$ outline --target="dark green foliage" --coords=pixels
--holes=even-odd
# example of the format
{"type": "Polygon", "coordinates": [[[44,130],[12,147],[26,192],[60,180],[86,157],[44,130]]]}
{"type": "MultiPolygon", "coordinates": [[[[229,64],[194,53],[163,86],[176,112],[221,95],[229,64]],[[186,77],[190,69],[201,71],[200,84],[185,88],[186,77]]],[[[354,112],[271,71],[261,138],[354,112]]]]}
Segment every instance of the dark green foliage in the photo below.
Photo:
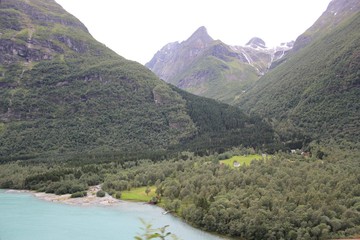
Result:
{"type": "Polygon", "coordinates": [[[105,197],[106,193],[102,190],[100,190],[96,192],[96,196],[99,197],[105,197]]]}
{"type": "MultiPolygon", "coordinates": [[[[46,193],[53,193],[57,195],[61,195],[69,193],[71,194],[82,191],[86,190],[88,187],[88,186],[78,181],[74,180],[64,180],[66,181],[54,182],[53,182],[46,187],[45,190],[46,193]]],[[[41,191],[43,191],[43,189],[38,189],[41,191]]]]}
{"type": "Polygon", "coordinates": [[[1,183],[0,188],[5,189],[10,189],[14,187],[14,184],[12,180],[6,180],[8,181],[3,181],[5,182],[1,183]]]}
{"type": "Polygon", "coordinates": [[[85,191],[79,191],[81,192],[76,192],[72,194],[71,193],[71,198],[79,198],[87,196],[87,192],[85,191]]]}
{"type": "MultiPolygon", "coordinates": [[[[203,229],[246,239],[267,239],[272,237],[276,239],[339,238],[359,233],[360,212],[353,205],[360,200],[351,186],[359,185],[358,171],[359,165],[354,154],[345,160],[339,160],[342,158],[327,158],[323,161],[286,155],[280,155],[270,160],[253,162],[250,167],[243,167],[239,170],[233,170],[223,166],[207,163],[185,166],[185,170],[174,175],[181,187],[178,199],[182,200],[181,216],[187,221],[203,229]]],[[[168,187],[173,186],[173,179],[166,179],[162,184],[165,188],[161,197],[173,199],[173,190],[167,191],[168,187]]]]}
{"type": "Polygon", "coordinates": [[[275,142],[274,141],[274,133],[270,126],[256,116],[249,116],[245,114],[237,108],[226,104],[220,103],[210,99],[202,98],[196,96],[174,87],[173,90],[178,92],[187,102],[187,112],[198,128],[198,136],[186,146],[194,151],[201,149],[215,149],[240,145],[256,147],[275,142]]]}
{"type": "Polygon", "coordinates": [[[116,192],[114,196],[116,199],[121,199],[121,192],[116,192]]]}
{"type": "Polygon", "coordinates": [[[25,186],[26,188],[30,188],[31,186],[43,183],[52,182],[57,182],[64,178],[66,176],[73,174],[73,170],[67,169],[61,169],[57,170],[49,171],[48,172],[35,175],[27,177],[25,180],[25,186]]]}
{"type": "Polygon", "coordinates": [[[95,174],[90,172],[91,173],[86,173],[82,175],[81,174],[80,180],[84,182],[88,185],[90,186],[94,186],[100,184],[101,182],[101,177],[100,179],[99,175],[95,174]]]}

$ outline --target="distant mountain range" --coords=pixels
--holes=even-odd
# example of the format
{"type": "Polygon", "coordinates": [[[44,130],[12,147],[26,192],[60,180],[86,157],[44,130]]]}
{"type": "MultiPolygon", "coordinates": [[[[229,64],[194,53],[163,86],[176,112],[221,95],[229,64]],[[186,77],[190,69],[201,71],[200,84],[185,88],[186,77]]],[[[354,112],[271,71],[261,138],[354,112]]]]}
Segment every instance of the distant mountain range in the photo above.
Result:
{"type": "Polygon", "coordinates": [[[318,20],[306,31],[297,38],[295,42],[282,44],[278,47],[273,49],[266,48],[265,42],[258,38],[253,38],[244,46],[229,46],[219,40],[213,40],[207,33],[205,27],[199,28],[190,38],[183,42],[170,43],[161,49],[146,66],[159,76],[163,80],[195,94],[208,97],[238,106],[249,113],[259,115],[266,118],[282,135],[292,139],[300,133],[300,139],[304,134],[317,139],[340,139],[346,142],[360,142],[360,74],[360,24],[359,20],[360,0],[333,0],[318,20]]]}
{"type": "Polygon", "coordinates": [[[197,152],[242,144],[246,146],[260,146],[274,141],[274,133],[270,126],[259,119],[246,115],[237,108],[188,94],[163,82],[147,68],[135,62],[126,60],[95,40],[81,22],[67,12],[53,0],[1,0],[0,6],[0,161],[39,158],[52,159],[62,156],[91,157],[102,156],[106,159],[116,156],[128,159],[132,157],[152,157],[148,152],[192,150],[197,152]]]}
{"type": "Polygon", "coordinates": [[[205,27],[199,27],[187,40],[180,43],[176,42],[170,43],[166,45],[159,51],[155,55],[146,65],[150,69],[162,79],[178,87],[198,95],[213,98],[228,103],[232,103],[255,82],[268,71],[272,63],[282,58],[293,46],[293,42],[281,44],[279,47],[271,48],[267,48],[265,42],[259,38],[253,38],[244,46],[231,46],[226,44],[219,40],[214,40],[209,36],[205,27]]]}

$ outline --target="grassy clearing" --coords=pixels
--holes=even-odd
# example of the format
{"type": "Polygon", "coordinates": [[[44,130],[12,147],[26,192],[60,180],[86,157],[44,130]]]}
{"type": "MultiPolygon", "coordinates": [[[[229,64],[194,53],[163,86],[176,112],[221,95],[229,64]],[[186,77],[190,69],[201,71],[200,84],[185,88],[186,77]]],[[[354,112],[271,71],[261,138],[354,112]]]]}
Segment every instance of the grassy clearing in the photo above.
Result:
{"type": "Polygon", "coordinates": [[[135,188],[129,191],[122,191],[121,199],[124,200],[131,201],[148,202],[152,197],[156,196],[155,190],[156,192],[156,187],[154,186],[150,186],[150,192],[148,195],[145,193],[146,187],[143,187],[135,188]]]}
{"type": "Polygon", "coordinates": [[[232,168],[234,168],[234,163],[235,161],[239,163],[240,165],[241,166],[246,165],[250,165],[250,163],[254,160],[258,160],[262,159],[262,156],[258,154],[250,154],[252,155],[242,156],[234,156],[229,159],[221,160],[220,163],[228,165],[232,168]]]}

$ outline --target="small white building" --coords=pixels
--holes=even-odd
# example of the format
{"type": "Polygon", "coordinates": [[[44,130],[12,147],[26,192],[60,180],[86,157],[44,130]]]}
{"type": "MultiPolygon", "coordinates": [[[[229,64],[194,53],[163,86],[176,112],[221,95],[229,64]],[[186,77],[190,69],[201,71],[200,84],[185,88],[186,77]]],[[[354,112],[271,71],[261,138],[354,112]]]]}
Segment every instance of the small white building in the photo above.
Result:
{"type": "Polygon", "coordinates": [[[234,161],[233,164],[233,166],[237,168],[240,167],[240,163],[236,161],[234,161]]]}

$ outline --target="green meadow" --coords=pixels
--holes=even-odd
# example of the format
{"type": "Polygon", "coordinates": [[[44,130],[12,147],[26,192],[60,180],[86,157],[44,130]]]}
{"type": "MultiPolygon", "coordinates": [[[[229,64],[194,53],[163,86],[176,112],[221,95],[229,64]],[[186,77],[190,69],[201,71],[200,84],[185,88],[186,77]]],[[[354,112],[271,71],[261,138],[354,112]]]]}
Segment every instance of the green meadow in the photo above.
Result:
{"type": "Polygon", "coordinates": [[[150,186],[150,191],[147,195],[146,192],[145,193],[147,187],[145,187],[133,188],[132,190],[128,191],[122,191],[121,194],[121,199],[124,200],[131,201],[148,202],[152,197],[156,196],[155,190],[156,192],[156,187],[154,186],[150,186]]]}
{"type": "Polygon", "coordinates": [[[256,154],[249,154],[251,155],[241,156],[234,156],[228,159],[222,160],[221,159],[220,163],[223,164],[230,166],[232,168],[234,168],[234,162],[238,162],[240,165],[241,166],[246,165],[248,166],[254,160],[258,160],[263,159],[262,155],[256,154]]]}

